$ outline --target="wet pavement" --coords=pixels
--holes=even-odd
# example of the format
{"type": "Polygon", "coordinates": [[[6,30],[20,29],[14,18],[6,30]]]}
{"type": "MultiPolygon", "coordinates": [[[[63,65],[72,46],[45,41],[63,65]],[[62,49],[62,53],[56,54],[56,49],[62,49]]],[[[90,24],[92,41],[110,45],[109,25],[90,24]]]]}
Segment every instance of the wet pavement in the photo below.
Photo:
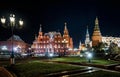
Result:
{"type": "MultiPolygon", "coordinates": [[[[73,70],[73,71],[62,71],[63,72],[51,73],[51,74],[47,74],[47,75],[45,75],[45,77],[75,77],[75,76],[79,76],[81,74],[91,73],[91,72],[99,71],[99,70],[103,70],[103,71],[116,72],[120,73],[120,71],[117,71],[115,69],[116,66],[119,66],[119,64],[115,64],[115,65],[108,65],[108,66],[103,66],[101,67],[101,66],[98,66],[98,67],[93,64],[81,64],[81,63],[74,63],[74,62],[57,62],[57,61],[42,60],[46,62],[51,62],[53,63],[56,62],[56,63],[63,63],[63,64],[75,65],[75,66],[86,67],[84,69],[80,69],[80,70],[73,70]]],[[[8,64],[9,63],[9,61],[2,61],[2,62],[0,62],[1,64],[5,65],[5,64],[8,64]]],[[[19,62],[24,62],[24,61],[19,61],[17,63],[19,63],[19,62]]],[[[29,60],[29,59],[28,59],[29,60]]],[[[31,60],[31,59],[30,60],[31,60]]],[[[26,61],[25,62],[26,62],[26,61]]],[[[1,77],[1,76],[0,76],[1,77]]]]}
{"type": "MultiPolygon", "coordinates": [[[[102,71],[108,71],[108,72],[117,72],[117,73],[120,73],[120,71],[115,70],[115,67],[120,65],[120,64],[112,64],[112,65],[107,65],[107,66],[100,66],[98,65],[97,66],[93,64],[91,64],[89,65],[89,64],[85,64],[85,65],[80,63],[72,63],[72,62],[69,63],[69,62],[56,62],[56,63],[63,63],[64,64],[76,65],[76,66],[80,66],[80,67],[82,66],[85,67],[85,69],[81,69],[81,70],[75,70],[75,71],[63,71],[63,72],[59,72],[59,73],[52,73],[52,74],[48,74],[48,75],[46,75],[46,77],[75,77],[75,76],[78,76],[82,74],[91,73],[91,72],[95,72],[96,71],[102,70],[102,71]],[[93,65],[93,66],[92,66],[93,65]]],[[[48,62],[53,62],[54,63],[55,61],[48,61],[48,62]]],[[[46,61],[47,62],[47,61],[46,61]]]]}
{"type": "Polygon", "coordinates": [[[90,73],[96,71],[98,71],[98,69],[96,69],[93,67],[86,67],[86,68],[78,70],[68,71],[64,71],[56,73],[47,74],[45,77],[65,77],[77,75],[84,73],[90,73]]]}

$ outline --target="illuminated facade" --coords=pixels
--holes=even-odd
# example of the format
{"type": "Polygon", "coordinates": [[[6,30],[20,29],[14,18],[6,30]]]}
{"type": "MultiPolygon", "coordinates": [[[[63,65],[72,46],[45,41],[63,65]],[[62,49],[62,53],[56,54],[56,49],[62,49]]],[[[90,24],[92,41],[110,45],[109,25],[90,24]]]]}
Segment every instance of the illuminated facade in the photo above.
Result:
{"type": "Polygon", "coordinates": [[[86,36],[84,44],[81,44],[81,40],[79,44],[79,49],[80,51],[84,51],[91,47],[92,47],[92,41],[90,41],[89,31],[88,30],[88,25],[86,31],[86,36]]]}
{"type": "Polygon", "coordinates": [[[102,37],[99,27],[99,22],[97,17],[96,17],[94,30],[93,32],[92,39],[92,46],[96,46],[97,45],[101,42],[102,42],[102,37]]]}
{"type": "MultiPolygon", "coordinates": [[[[14,52],[19,53],[26,52],[28,50],[29,44],[25,43],[19,36],[15,35],[13,35],[13,48],[14,52]]],[[[12,37],[11,37],[6,41],[0,41],[0,50],[12,51],[12,42],[11,41],[12,37]]]]}
{"type": "Polygon", "coordinates": [[[47,54],[51,53],[55,55],[69,55],[70,53],[69,49],[73,49],[73,43],[72,39],[69,35],[69,33],[67,27],[67,23],[65,23],[65,25],[63,37],[60,32],[51,32],[45,33],[43,34],[41,26],[40,27],[38,36],[39,37],[35,36],[35,41],[34,39],[33,43],[31,47],[35,54],[40,54],[44,56],[45,55],[49,55],[47,54]]]}
{"type": "Polygon", "coordinates": [[[81,40],[79,44],[79,49],[80,51],[84,51],[86,48],[85,44],[81,44],[81,40]]]}
{"type": "Polygon", "coordinates": [[[99,26],[98,18],[96,18],[95,23],[94,31],[92,37],[92,46],[96,46],[97,45],[101,42],[108,44],[107,45],[108,48],[112,42],[113,43],[114,43],[118,45],[119,48],[120,46],[120,37],[115,37],[109,36],[111,37],[106,36],[102,36],[100,31],[99,26]]]}
{"type": "Polygon", "coordinates": [[[120,37],[115,37],[109,36],[111,37],[102,37],[102,41],[103,43],[107,43],[108,47],[109,47],[111,43],[114,43],[118,45],[119,48],[120,46],[120,37]]]}

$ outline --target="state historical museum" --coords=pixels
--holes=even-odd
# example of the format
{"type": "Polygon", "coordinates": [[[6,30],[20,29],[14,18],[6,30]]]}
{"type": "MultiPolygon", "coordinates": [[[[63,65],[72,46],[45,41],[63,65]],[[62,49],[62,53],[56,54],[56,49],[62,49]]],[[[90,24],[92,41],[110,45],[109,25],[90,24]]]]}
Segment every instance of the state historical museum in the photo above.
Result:
{"type": "Polygon", "coordinates": [[[37,54],[43,56],[51,54],[58,56],[62,56],[69,55],[70,54],[72,49],[73,49],[73,41],[71,37],[70,38],[69,33],[67,27],[67,23],[65,23],[64,32],[63,37],[60,32],[55,32],[57,31],[53,32],[43,33],[42,30],[41,24],[40,27],[38,36],[35,36],[35,41],[34,39],[33,43],[31,47],[34,52],[34,54],[37,54]]]}

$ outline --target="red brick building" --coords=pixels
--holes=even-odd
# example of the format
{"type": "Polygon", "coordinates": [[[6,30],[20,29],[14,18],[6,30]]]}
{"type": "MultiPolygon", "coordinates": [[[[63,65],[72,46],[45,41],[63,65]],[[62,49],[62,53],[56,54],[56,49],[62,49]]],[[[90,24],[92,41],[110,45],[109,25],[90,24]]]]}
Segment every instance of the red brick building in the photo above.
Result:
{"type": "MultiPolygon", "coordinates": [[[[21,53],[22,52],[26,52],[28,50],[29,44],[25,43],[19,36],[15,35],[13,35],[13,48],[14,52],[21,53]]],[[[0,50],[5,50],[12,51],[12,40],[11,42],[12,37],[11,37],[6,41],[0,41],[0,50]]]]}
{"type": "Polygon", "coordinates": [[[69,49],[73,49],[73,43],[72,39],[69,35],[68,28],[67,30],[67,25],[65,22],[65,25],[63,37],[60,32],[53,32],[43,33],[42,30],[41,25],[40,27],[38,36],[35,36],[35,41],[34,39],[33,43],[31,47],[35,54],[38,54],[45,55],[49,53],[53,53],[55,55],[66,55],[70,54],[70,53],[69,49]]]}

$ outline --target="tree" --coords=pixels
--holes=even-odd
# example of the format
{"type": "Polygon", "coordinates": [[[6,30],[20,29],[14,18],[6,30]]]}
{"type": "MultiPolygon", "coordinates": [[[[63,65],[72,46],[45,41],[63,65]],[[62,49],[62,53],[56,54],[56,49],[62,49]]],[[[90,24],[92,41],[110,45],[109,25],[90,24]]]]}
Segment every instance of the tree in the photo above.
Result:
{"type": "Polygon", "coordinates": [[[94,48],[95,56],[98,57],[104,57],[105,55],[105,49],[107,44],[102,42],[100,43],[96,46],[92,47],[94,48]]]}
{"type": "Polygon", "coordinates": [[[120,49],[117,44],[113,43],[111,43],[109,49],[110,54],[120,54],[120,49]]]}
{"type": "Polygon", "coordinates": [[[103,49],[105,48],[107,44],[102,42],[100,43],[96,46],[93,47],[95,51],[96,52],[100,52],[100,53],[105,50],[103,49]]]}

